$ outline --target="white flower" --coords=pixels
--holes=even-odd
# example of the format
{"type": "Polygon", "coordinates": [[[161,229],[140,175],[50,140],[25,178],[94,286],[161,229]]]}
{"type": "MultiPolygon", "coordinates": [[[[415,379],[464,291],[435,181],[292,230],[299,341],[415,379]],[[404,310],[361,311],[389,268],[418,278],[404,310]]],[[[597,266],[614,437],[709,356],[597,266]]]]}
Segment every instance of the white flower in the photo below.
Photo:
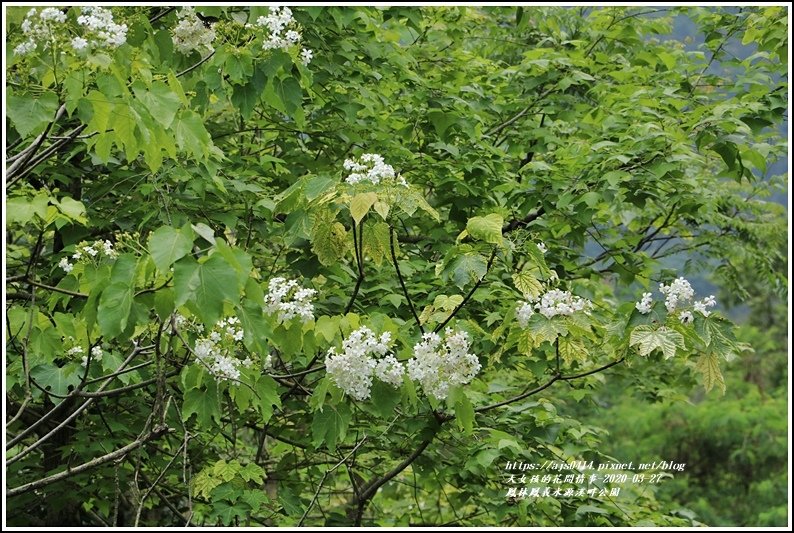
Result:
{"type": "Polygon", "coordinates": [[[37,44],[33,41],[26,41],[14,47],[14,53],[18,55],[25,55],[32,52],[36,50],[37,44]]]}
{"type": "Polygon", "coordinates": [[[206,27],[196,14],[193,8],[187,7],[183,7],[178,14],[179,23],[171,30],[174,46],[180,53],[187,54],[195,50],[199,51],[204,50],[211,51],[213,48],[213,42],[216,37],[215,30],[211,27],[206,27]]]}
{"type": "Polygon", "coordinates": [[[67,274],[71,272],[73,269],[74,265],[70,264],[67,258],[64,257],[59,261],[58,266],[64,270],[67,274]]]}
{"type": "Polygon", "coordinates": [[[20,55],[25,55],[34,51],[40,43],[48,45],[55,36],[55,32],[59,29],[59,25],[63,24],[66,20],[66,15],[60,9],[53,7],[47,7],[39,11],[35,8],[30,9],[27,14],[21,25],[22,32],[28,39],[14,48],[14,53],[20,55]]]}
{"type": "Polygon", "coordinates": [[[651,311],[653,303],[652,294],[653,293],[647,292],[643,294],[641,301],[636,303],[635,307],[639,312],[643,314],[647,314],[651,311]]]}
{"type": "Polygon", "coordinates": [[[472,381],[481,368],[480,364],[476,356],[468,352],[469,348],[468,334],[462,331],[456,331],[446,328],[443,344],[440,336],[434,332],[429,332],[424,334],[421,341],[414,346],[414,356],[407,363],[408,374],[411,379],[419,382],[425,393],[439,400],[445,399],[449,393],[450,388],[457,385],[464,385],[472,381]]]}
{"type": "MultiPolygon", "coordinates": [[[[287,7],[270,7],[268,16],[259,16],[255,25],[266,29],[268,33],[263,41],[263,47],[265,50],[276,49],[281,49],[286,50],[301,43],[302,37],[297,23],[292,16],[292,11],[287,7]]],[[[301,50],[301,61],[306,65],[311,61],[312,55],[311,50],[301,50]]]]}
{"type": "Polygon", "coordinates": [[[694,291],[692,288],[690,283],[683,277],[679,277],[669,285],[660,284],[659,288],[660,292],[666,296],[665,303],[668,312],[672,313],[681,304],[688,302],[694,295],[694,291]]]}
{"type": "Polygon", "coordinates": [[[568,291],[564,291],[557,289],[551,289],[541,296],[539,303],[535,305],[536,309],[547,318],[551,318],[558,315],[571,315],[576,312],[582,311],[587,312],[592,308],[592,303],[588,300],[573,295],[568,291]]]}
{"type": "Polygon", "coordinates": [[[391,385],[396,388],[402,384],[404,372],[404,366],[392,355],[388,355],[377,362],[374,371],[375,376],[382,381],[391,385]]]}
{"type": "Polygon", "coordinates": [[[278,313],[278,321],[284,322],[299,316],[304,323],[311,321],[314,317],[314,307],[312,299],[318,291],[313,289],[299,288],[297,281],[293,280],[287,280],[282,277],[277,277],[270,280],[268,287],[268,292],[265,297],[265,308],[268,313],[278,313]]]}
{"type": "Polygon", "coordinates": [[[88,41],[85,39],[81,37],[76,37],[71,40],[71,44],[73,48],[77,51],[80,51],[84,49],[88,46],[88,41]]]}
{"type": "Polygon", "coordinates": [[[63,12],[56,8],[52,7],[48,7],[43,9],[40,14],[40,19],[45,22],[50,21],[60,23],[66,22],[66,16],[63,12]]]}
{"type": "MultiPolygon", "coordinates": [[[[196,358],[218,382],[229,380],[234,381],[239,381],[241,376],[240,368],[251,368],[255,362],[249,355],[241,361],[236,354],[243,349],[242,342],[244,331],[240,324],[239,317],[229,317],[221,320],[215,324],[209,334],[196,340],[193,351],[196,358]]],[[[182,325],[187,324],[187,319],[176,314],[175,323],[182,325]]],[[[273,361],[269,354],[265,361],[265,369],[269,368],[273,361]]]]}
{"type": "Polygon", "coordinates": [[[78,24],[84,27],[85,36],[91,37],[88,43],[91,47],[106,48],[110,49],[118,47],[126,42],[126,36],[128,29],[127,24],[118,24],[113,20],[113,16],[110,10],[102,7],[92,7],[91,6],[81,8],[81,14],[77,19],[78,24]]]}
{"type": "Polygon", "coordinates": [[[710,316],[711,312],[707,310],[708,307],[712,307],[716,305],[716,300],[714,295],[711,295],[701,301],[694,302],[693,306],[694,310],[699,312],[706,317],[710,316]]]}
{"type": "Polygon", "coordinates": [[[541,241],[536,244],[537,248],[542,252],[540,253],[546,254],[547,250],[547,248],[544,242],[541,241]]]}
{"type": "Polygon", "coordinates": [[[679,314],[679,319],[681,323],[686,324],[690,323],[695,319],[690,311],[684,311],[679,314]]]}
{"type": "Polygon", "coordinates": [[[83,347],[79,346],[75,346],[73,347],[67,351],[67,355],[79,355],[84,353],[83,347]]]}
{"type": "Polygon", "coordinates": [[[390,351],[391,334],[387,332],[383,333],[379,338],[365,325],[351,333],[349,337],[343,341],[342,353],[337,353],[333,347],[328,350],[326,358],[326,371],[329,379],[348,395],[360,401],[370,398],[373,376],[397,388],[401,384],[404,371],[403,365],[392,355],[385,355],[390,351]]]}
{"type": "Polygon", "coordinates": [[[517,320],[521,328],[525,328],[527,327],[529,320],[534,313],[533,307],[530,302],[521,302],[518,307],[516,311],[517,320]]]}
{"type": "Polygon", "coordinates": [[[394,168],[390,165],[386,164],[383,157],[379,154],[368,153],[362,155],[358,160],[354,159],[346,159],[343,166],[347,170],[351,172],[345,180],[349,184],[354,185],[363,182],[368,182],[376,185],[382,182],[385,184],[397,184],[403,186],[408,187],[406,180],[400,175],[396,174],[394,168]]]}

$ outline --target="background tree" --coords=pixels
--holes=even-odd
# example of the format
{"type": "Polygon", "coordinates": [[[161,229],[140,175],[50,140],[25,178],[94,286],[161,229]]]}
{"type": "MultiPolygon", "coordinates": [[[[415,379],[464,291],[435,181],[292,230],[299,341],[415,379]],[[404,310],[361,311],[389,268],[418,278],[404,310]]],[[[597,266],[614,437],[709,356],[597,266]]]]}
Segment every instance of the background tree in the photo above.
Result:
{"type": "MultiPolygon", "coordinates": [[[[76,7],[72,8],[8,8],[6,210],[6,372],[8,524],[18,525],[414,525],[690,525],[699,519],[645,484],[623,483],[619,498],[595,493],[571,497],[509,498],[506,462],[609,462],[604,431],[587,408],[615,383],[665,403],[726,385],[720,367],[762,342],[779,355],[781,336],[735,337],[734,326],[683,275],[712,269],[723,301],[746,301],[751,294],[787,295],[786,210],[768,198],[787,183],[768,168],[787,152],[777,129],[787,115],[787,20],[784,8],[444,8],[76,7]],[[667,37],[677,17],[689,17],[706,39],[695,51],[667,37]],[[727,55],[736,41],[755,48],[745,60],[727,55]]],[[[700,458],[668,449],[665,459],[698,464],[700,458]]],[[[776,525],[786,518],[777,512],[758,521],[776,525]]],[[[769,470],[781,459],[775,443],[769,470]]]]}

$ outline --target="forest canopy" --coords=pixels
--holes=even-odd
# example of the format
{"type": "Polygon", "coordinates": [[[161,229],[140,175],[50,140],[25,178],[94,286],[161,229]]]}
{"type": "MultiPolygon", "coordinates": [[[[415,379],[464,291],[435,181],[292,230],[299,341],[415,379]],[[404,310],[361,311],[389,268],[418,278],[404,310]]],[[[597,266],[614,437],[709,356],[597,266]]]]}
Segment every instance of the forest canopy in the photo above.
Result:
{"type": "Polygon", "coordinates": [[[5,302],[6,524],[13,526],[408,526],[597,526],[786,525],[786,443],[788,254],[787,177],[788,15],[786,7],[209,7],[24,7],[5,7],[5,302]],[[718,422],[724,416],[745,433],[732,433],[718,422]]]}

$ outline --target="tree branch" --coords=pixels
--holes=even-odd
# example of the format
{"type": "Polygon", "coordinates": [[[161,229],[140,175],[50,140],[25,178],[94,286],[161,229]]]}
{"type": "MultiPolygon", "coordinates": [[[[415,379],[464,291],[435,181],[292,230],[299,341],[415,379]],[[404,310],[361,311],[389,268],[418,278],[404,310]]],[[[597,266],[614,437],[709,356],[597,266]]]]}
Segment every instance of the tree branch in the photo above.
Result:
{"type": "Polygon", "coordinates": [[[390,235],[390,250],[393,263],[401,286],[405,297],[407,301],[412,314],[419,329],[422,334],[425,333],[423,326],[417,313],[410,297],[399,266],[395,251],[394,242],[394,228],[390,223],[389,227],[390,235]]]}
{"type": "Polygon", "coordinates": [[[475,412],[485,412],[490,410],[517,402],[542,391],[549,387],[558,381],[569,381],[592,375],[603,371],[619,364],[625,360],[625,356],[621,358],[598,368],[579,374],[568,376],[563,376],[559,373],[554,375],[548,382],[533,389],[525,392],[519,395],[499,402],[477,408],[475,408],[475,412]]]}
{"type": "Polygon", "coordinates": [[[27,492],[76,475],[100,465],[121,458],[150,440],[157,438],[163,434],[172,430],[165,426],[159,426],[146,435],[127,445],[115,451],[82,464],[74,468],[68,468],[66,470],[39,480],[7,490],[6,496],[11,497],[27,492]]]}

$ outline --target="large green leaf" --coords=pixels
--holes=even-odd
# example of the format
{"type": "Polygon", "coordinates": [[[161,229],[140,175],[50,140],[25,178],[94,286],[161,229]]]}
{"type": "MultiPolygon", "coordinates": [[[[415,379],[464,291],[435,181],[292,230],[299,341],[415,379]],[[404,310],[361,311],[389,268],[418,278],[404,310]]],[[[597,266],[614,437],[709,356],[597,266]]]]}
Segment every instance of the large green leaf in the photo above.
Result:
{"type": "MultiPolygon", "coordinates": [[[[72,364],[69,364],[59,367],[53,364],[38,365],[31,370],[31,376],[39,386],[59,396],[65,396],[80,383],[82,372],[76,369],[83,368],[72,364]]],[[[53,400],[58,404],[60,400],[53,397],[53,400]]]]}
{"type": "Polygon", "coordinates": [[[210,147],[212,143],[210,135],[206,128],[202,119],[199,115],[192,111],[188,110],[183,110],[176,119],[174,126],[177,145],[181,149],[191,153],[195,158],[200,159],[204,158],[209,152],[210,147]]]}
{"type": "Polygon", "coordinates": [[[338,443],[344,440],[352,414],[346,404],[340,404],[336,406],[328,405],[323,406],[322,410],[315,412],[312,424],[312,441],[314,446],[317,447],[324,443],[331,452],[335,451],[338,443]]]}
{"type": "Polygon", "coordinates": [[[526,298],[536,298],[541,294],[543,287],[541,283],[529,272],[523,271],[513,275],[512,278],[515,286],[526,298]]]}
{"type": "Polygon", "coordinates": [[[175,304],[179,306],[188,303],[191,309],[208,327],[212,327],[220,318],[223,312],[224,302],[236,303],[240,293],[236,273],[233,267],[219,254],[214,254],[201,264],[190,257],[183,258],[174,264],[174,278],[175,304]]]}
{"type": "Polygon", "coordinates": [[[703,376],[703,385],[707,392],[711,390],[714,386],[718,386],[724,395],[726,388],[725,382],[719,367],[719,361],[716,353],[712,352],[708,352],[700,356],[697,361],[695,368],[703,376]]]}
{"type": "Polygon", "coordinates": [[[503,216],[493,213],[486,216],[480,216],[474,217],[468,220],[466,230],[472,238],[494,244],[500,244],[502,241],[502,228],[504,224],[503,216]]]}
{"type": "Polygon", "coordinates": [[[189,253],[192,247],[194,236],[192,231],[188,225],[182,228],[174,228],[167,225],[156,230],[150,235],[148,243],[148,249],[157,268],[164,273],[169,273],[172,264],[189,253]]]}
{"type": "Polygon", "coordinates": [[[136,97],[142,102],[153,118],[163,126],[167,128],[171,126],[177,113],[182,105],[179,96],[173,92],[169,86],[164,83],[156,80],[148,89],[141,84],[134,84],[133,91],[136,97]]]}
{"type": "Polygon", "coordinates": [[[5,107],[7,115],[16,130],[22,138],[41,133],[49,122],[53,121],[59,106],[57,94],[49,91],[39,94],[24,94],[20,95],[12,94],[8,96],[5,107]]]}
{"type": "Polygon", "coordinates": [[[647,356],[656,349],[661,350],[665,358],[672,358],[675,354],[678,347],[683,349],[685,346],[683,336],[676,331],[662,326],[657,329],[647,325],[639,325],[631,332],[630,339],[630,346],[638,345],[640,356],[647,356]]]}
{"type": "Polygon", "coordinates": [[[363,218],[369,211],[374,204],[378,199],[377,193],[372,192],[365,192],[354,195],[350,202],[350,212],[353,219],[358,225],[363,218]]]}
{"type": "Polygon", "coordinates": [[[450,273],[454,282],[458,287],[462,288],[471,283],[476,282],[483,278],[487,272],[487,261],[482,255],[475,253],[463,253],[453,259],[449,265],[445,270],[446,273],[450,273]]]}
{"type": "Polygon", "coordinates": [[[221,419],[219,397],[217,387],[214,381],[209,381],[206,388],[193,388],[185,391],[182,409],[182,420],[187,422],[194,413],[196,415],[198,424],[205,429],[212,429],[214,425],[213,421],[219,424],[221,419]]]}
{"type": "Polygon", "coordinates": [[[103,290],[99,300],[97,315],[97,319],[102,335],[108,339],[115,338],[126,329],[133,299],[133,288],[129,283],[121,282],[115,282],[110,284],[103,290]]]}

